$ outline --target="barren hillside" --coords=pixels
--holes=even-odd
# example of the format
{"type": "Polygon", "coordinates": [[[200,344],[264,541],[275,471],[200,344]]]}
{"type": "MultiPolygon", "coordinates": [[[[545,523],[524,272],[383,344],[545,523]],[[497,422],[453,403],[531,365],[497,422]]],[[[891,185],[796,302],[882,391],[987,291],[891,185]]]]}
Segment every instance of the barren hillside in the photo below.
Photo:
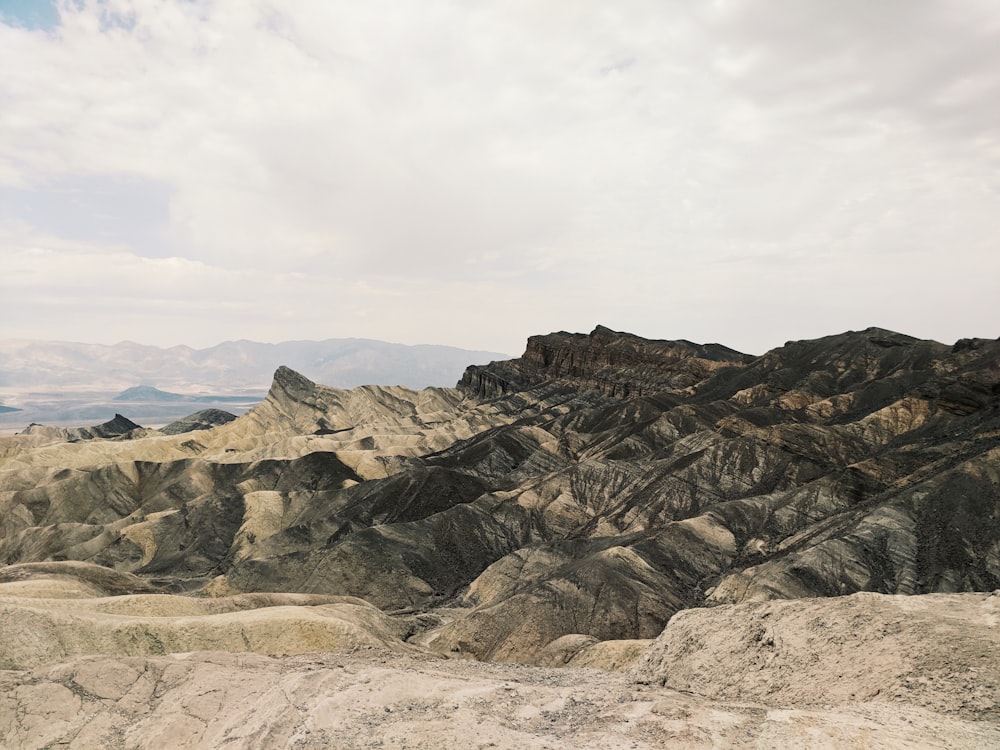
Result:
{"type": "MultiPolygon", "coordinates": [[[[893,743],[920,744],[982,745],[997,737],[996,596],[1000,583],[1000,341],[975,339],[949,346],[876,329],[787,344],[760,357],[685,341],[651,341],[599,327],[589,335],[560,333],[530,338],[522,358],[469,367],[457,387],[415,391],[400,387],[329,388],[281,367],[263,404],[225,425],[190,419],[194,429],[174,435],[132,427],[74,432],[49,428],[0,439],[0,578],[0,610],[9,690],[0,717],[15,745],[32,746],[33,689],[68,693],[61,739],[87,726],[125,747],[143,746],[130,726],[191,726],[190,746],[215,746],[230,737],[248,747],[330,742],[331,734],[306,737],[322,693],[305,692],[294,715],[274,711],[275,735],[231,733],[254,724],[229,702],[249,700],[234,683],[217,697],[228,712],[200,718],[160,700],[171,690],[182,700],[208,672],[232,670],[230,657],[187,657],[140,720],[120,706],[129,686],[100,703],[74,687],[76,669],[163,670],[176,652],[205,651],[266,653],[253,667],[292,681],[310,662],[292,654],[373,647],[410,681],[468,680],[473,693],[432,692],[411,730],[414,746],[434,746],[435,718],[454,702],[471,727],[498,724],[488,746],[567,746],[584,740],[652,747],[672,737],[690,744],[799,744],[805,736],[859,744],[876,727],[893,743]],[[497,718],[469,695],[503,695],[489,667],[457,659],[634,671],[610,679],[585,670],[564,685],[584,684],[588,709],[551,710],[521,694],[497,718]],[[597,719],[621,698],[636,721],[597,719]]],[[[371,735],[343,747],[394,744],[399,718],[348,713],[321,726],[369,726],[371,735]]],[[[562,673],[511,671],[565,707],[562,673]]],[[[356,652],[351,661],[371,680],[380,668],[356,652]]]]}

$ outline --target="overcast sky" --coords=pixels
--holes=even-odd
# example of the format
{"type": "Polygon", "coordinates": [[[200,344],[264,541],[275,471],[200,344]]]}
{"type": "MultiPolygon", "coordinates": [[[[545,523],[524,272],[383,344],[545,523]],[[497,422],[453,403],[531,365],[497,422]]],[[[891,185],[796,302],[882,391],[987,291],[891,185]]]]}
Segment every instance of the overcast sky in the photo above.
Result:
{"type": "Polygon", "coordinates": [[[0,337],[204,346],[239,337],[261,341],[361,337],[520,353],[528,334],[591,330],[596,323],[654,338],[685,338],[759,353],[786,342],[875,325],[950,343],[962,336],[1000,336],[1000,4],[992,0],[675,0],[556,1],[118,0],[56,3],[0,0],[0,337]]]}

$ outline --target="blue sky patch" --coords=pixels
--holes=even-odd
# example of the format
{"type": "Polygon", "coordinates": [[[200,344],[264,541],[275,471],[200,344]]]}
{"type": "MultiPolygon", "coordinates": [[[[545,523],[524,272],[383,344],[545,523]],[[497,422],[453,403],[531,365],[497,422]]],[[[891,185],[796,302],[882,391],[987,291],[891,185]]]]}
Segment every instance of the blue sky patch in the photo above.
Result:
{"type": "Polygon", "coordinates": [[[0,0],[0,21],[7,25],[49,31],[59,26],[60,18],[55,0],[0,0]]]}

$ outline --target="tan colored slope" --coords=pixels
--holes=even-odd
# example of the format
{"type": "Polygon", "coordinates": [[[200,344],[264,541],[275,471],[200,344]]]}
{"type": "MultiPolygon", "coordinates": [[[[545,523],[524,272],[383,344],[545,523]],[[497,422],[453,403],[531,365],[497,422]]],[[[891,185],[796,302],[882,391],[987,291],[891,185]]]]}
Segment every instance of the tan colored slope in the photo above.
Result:
{"type": "Polygon", "coordinates": [[[18,564],[0,567],[0,597],[16,597],[66,599],[96,598],[141,593],[156,593],[156,587],[138,576],[86,562],[64,560],[18,564]]]}
{"type": "Polygon", "coordinates": [[[723,700],[765,701],[776,706],[819,706],[864,701],[917,705],[950,715],[972,717],[1000,723],[1000,592],[907,596],[860,593],[845,597],[756,602],[678,612],[633,669],[636,679],[723,700]]]}
{"type": "Polygon", "coordinates": [[[213,429],[173,435],[138,433],[132,438],[98,439],[69,443],[61,430],[35,429],[35,434],[0,437],[0,473],[26,470],[83,468],[140,461],[164,462],[194,457],[228,463],[272,459],[291,459],[315,452],[334,452],[363,478],[381,478],[395,470],[397,456],[416,456],[438,451],[487,429],[557,406],[545,400],[529,404],[518,401],[516,408],[500,403],[481,403],[466,399],[456,388],[426,388],[419,391],[400,386],[364,386],[345,390],[317,384],[284,366],[277,371],[266,399],[238,419],[213,429]]]}
{"type": "Polygon", "coordinates": [[[759,703],[723,703],[659,687],[633,684],[625,676],[587,670],[555,670],[408,657],[362,648],[356,651],[273,658],[250,654],[202,653],[151,657],[86,657],[25,672],[0,672],[0,746],[30,750],[58,746],[71,750],[192,748],[401,748],[435,750],[442,748],[651,750],[659,748],[817,748],[840,747],[889,748],[980,748],[1000,746],[1000,729],[994,724],[975,722],[910,706],[856,703],[820,708],[775,709],[759,703]]]}
{"type": "Polygon", "coordinates": [[[23,669],[83,655],[100,654],[127,656],[164,654],[206,650],[282,655],[341,649],[362,645],[404,650],[402,626],[364,601],[348,597],[325,597],[289,594],[266,594],[204,599],[170,595],[139,595],[92,599],[58,599],[0,596],[0,669],[23,669]]]}
{"type": "Polygon", "coordinates": [[[584,668],[618,672],[628,669],[642,656],[653,641],[644,639],[612,640],[600,641],[593,637],[580,634],[570,634],[554,640],[545,647],[535,660],[538,666],[584,668]]]}
{"type": "Polygon", "coordinates": [[[432,388],[416,391],[403,387],[367,386],[346,390],[321,386],[285,368],[280,368],[266,400],[233,422],[212,429],[167,436],[157,434],[111,440],[97,439],[69,443],[59,430],[0,438],[0,473],[80,468],[145,461],[165,462],[195,457],[226,463],[278,458],[289,459],[320,451],[333,452],[364,478],[385,477],[396,463],[384,460],[389,457],[421,455],[444,448],[511,417],[500,418],[494,407],[464,401],[458,389],[432,388]]]}
{"type": "Polygon", "coordinates": [[[570,667],[554,670],[436,658],[402,641],[413,622],[392,619],[357,598],[251,593],[211,599],[145,593],[92,597],[87,592],[129,588],[135,577],[78,563],[44,563],[0,569],[0,747],[137,748],[268,748],[478,747],[539,749],[700,747],[930,747],[975,748],[1000,746],[1000,660],[1000,595],[858,596],[745,604],[681,612],[655,642],[595,640],[583,635],[563,636],[543,649],[545,663],[570,667]],[[619,669],[640,655],[632,674],[578,668],[619,669]]]}

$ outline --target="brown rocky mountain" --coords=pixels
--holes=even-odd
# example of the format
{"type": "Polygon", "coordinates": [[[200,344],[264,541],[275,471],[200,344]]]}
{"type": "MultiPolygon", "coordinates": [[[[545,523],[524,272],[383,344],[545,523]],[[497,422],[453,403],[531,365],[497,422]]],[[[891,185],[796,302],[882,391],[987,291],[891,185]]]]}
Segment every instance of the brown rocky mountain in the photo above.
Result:
{"type": "MultiPolygon", "coordinates": [[[[589,335],[561,333],[532,337],[522,358],[469,367],[456,389],[328,388],[280,367],[265,401],[240,418],[213,428],[173,435],[150,431],[86,438],[41,430],[0,440],[0,559],[11,582],[62,592],[75,586],[94,596],[109,592],[92,571],[106,570],[136,584],[131,590],[217,597],[216,618],[238,609],[291,607],[299,595],[330,614],[316,628],[356,634],[314,644],[372,644],[494,661],[624,667],[643,652],[638,680],[675,687],[662,664],[696,673],[691,636],[667,623],[683,609],[708,618],[766,601],[856,594],[961,596],[1000,588],[1000,340],[961,340],[952,347],[875,328],[791,343],[755,358],[718,345],[647,340],[599,327],[589,335]]],[[[162,622],[129,649],[127,637],[84,639],[64,656],[114,652],[144,655],[191,649],[191,643],[162,622]]],[[[5,618],[62,633],[52,609],[18,602],[5,618]]],[[[990,662],[987,631],[973,630],[961,647],[990,662]]],[[[970,718],[992,717],[1000,692],[991,682],[970,718]]],[[[106,610],[82,608],[80,630],[99,632],[106,610]]],[[[58,659],[60,652],[38,648],[47,657],[17,662],[20,668],[58,659]]],[[[718,685],[695,690],[721,698],[740,698],[718,685]]],[[[123,608],[137,618],[148,604],[141,598],[123,608]]],[[[245,642],[271,643],[255,629],[247,630],[245,642]]],[[[220,636],[219,649],[271,651],[234,646],[220,636]]],[[[775,621],[803,616],[778,608],[775,621]]],[[[808,657],[792,653],[789,670],[808,657]]],[[[891,626],[891,610],[876,615],[891,626]]]]}

